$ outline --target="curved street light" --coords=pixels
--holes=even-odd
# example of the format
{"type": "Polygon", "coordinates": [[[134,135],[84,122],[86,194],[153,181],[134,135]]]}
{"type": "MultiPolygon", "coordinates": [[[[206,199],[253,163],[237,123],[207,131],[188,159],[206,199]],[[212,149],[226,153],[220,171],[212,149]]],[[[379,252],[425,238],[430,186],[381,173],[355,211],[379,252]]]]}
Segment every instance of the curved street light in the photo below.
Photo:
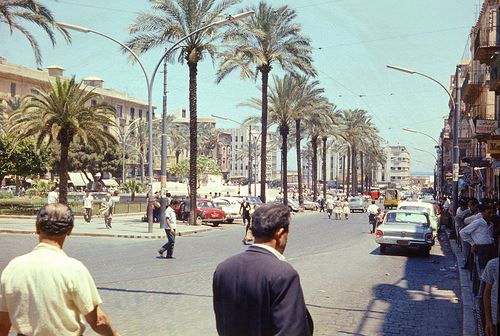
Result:
{"type": "Polygon", "coordinates": [[[402,130],[407,132],[420,134],[425,136],[431,139],[439,146],[439,143],[437,139],[428,134],[424,132],[412,129],[406,128],[402,128],[402,130]]]}
{"type": "MultiPolygon", "coordinates": [[[[123,43],[104,33],[88,28],[72,24],[57,22],[61,27],[72,30],[84,33],[92,33],[101,36],[118,44],[123,48],[128,51],[139,64],[145,77],[147,86],[148,100],[148,145],[149,149],[148,156],[148,173],[150,182],[153,182],[153,152],[152,121],[153,117],[152,106],[152,94],[154,79],[160,65],[167,56],[184,41],[189,38],[212,27],[222,25],[228,22],[233,22],[253,15],[254,11],[248,11],[233,16],[229,15],[225,18],[202,27],[188,34],[173,44],[169,49],[165,51],[153,70],[151,77],[149,77],[142,62],[134,51],[123,43]]],[[[166,152],[167,148],[166,125],[166,109],[162,116],[162,149],[161,153],[162,161],[161,175],[162,189],[166,188],[166,152]]],[[[150,198],[148,202],[148,233],[153,232],[152,203],[153,194],[151,185],[150,192],[150,198]]],[[[162,198],[161,211],[161,219],[165,217],[166,200],[162,198]]]]}
{"type": "MultiPolygon", "coordinates": [[[[453,208],[455,212],[458,204],[458,176],[459,172],[458,153],[458,117],[457,104],[449,90],[440,82],[434,78],[426,74],[410,69],[393,65],[386,65],[387,68],[406,73],[419,75],[428,79],[439,85],[447,94],[452,104],[452,143],[452,154],[453,176],[453,208]]],[[[458,78],[460,67],[458,64],[455,71],[455,84],[454,82],[458,104],[460,104],[458,84],[458,78]]],[[[441,162],[441,171],[443,171],[443,162],[441,162]]],[[[441,152],[444,149],[440,146],[441,152]]],[[[414,133],[420,133],[419,131],[414,133]]]]}

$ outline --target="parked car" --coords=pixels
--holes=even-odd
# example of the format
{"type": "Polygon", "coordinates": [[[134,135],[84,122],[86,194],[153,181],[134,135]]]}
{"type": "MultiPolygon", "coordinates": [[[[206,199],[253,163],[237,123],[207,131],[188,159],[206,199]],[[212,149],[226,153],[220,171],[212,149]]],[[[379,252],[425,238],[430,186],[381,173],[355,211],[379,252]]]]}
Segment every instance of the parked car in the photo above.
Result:
{"type": "MultiPolygon", "coordinates": [[[[300,211],[300,207],[298,201],[297,201],[292,198],[288,198],[288,205],[290,212],[298,212],[300,211]]],[[[283,202],[283,198],[279,198],[279,197],[269,203],[278,203],[282,204],[283,202]]]]}
{"type": "Polygon", "coordinates": [[[435,240],[428,213],[403,210],[393,210],[386,213],[383,223],[376,230],[375,240],[380,246],[380,253],[384,255],[389,247],[415,248],[420,250],[428,257],[435,240]]]}
{"type": "Polygon", "coordinates": [[[430,224],[435,236],[440,228],[439,222],[440,224],[439,216],[437,212],[436,208],[433,204],[425,202],[404,201],[399,204],[397,209],[402,210],[422,212],[426,212],[429,216],[430,224]]]}
{"type": "Polygon", "coordinates": [[[233,223],[235,219],[241,219],[242,217],[240,213],[239,214],[241,204],[236,200],[231,201],[226,198],[221,197],[219,198],[212,199],[215,206],[220,207],[225,213],[226,217],[226,223],[233,223]]]}
{"type": "MultiPolygon", "coordinates": [[[[226,221],[226,215],[224,211],[216,206],[214,204],[212,201],[204,199],[197,199],[197,215],[201,220],[203,222],[207,222],[212,223],[215,228],[220,224],[226,221]]],[[[174,208],[177,218],[185,220],[187,219],[183,217],[184,212],[185,202],[181,201],[178,207],[174,208]]]]}
{"type": "Polygon", "coordinates": [[[354,196],[356,197],[350,197],[348,201],[350,210],[350,212],[360,211],[361,212],[366,212],[368,207],[368,203],[364,197],[360,197],[354,196]]]}
{"type": "Polygon", "coordinates": [[[319,208],[320,207],[318,203],[311,200],[304,199],[304,209],[306,210],[310,210],[317,211],[319,208]]]}

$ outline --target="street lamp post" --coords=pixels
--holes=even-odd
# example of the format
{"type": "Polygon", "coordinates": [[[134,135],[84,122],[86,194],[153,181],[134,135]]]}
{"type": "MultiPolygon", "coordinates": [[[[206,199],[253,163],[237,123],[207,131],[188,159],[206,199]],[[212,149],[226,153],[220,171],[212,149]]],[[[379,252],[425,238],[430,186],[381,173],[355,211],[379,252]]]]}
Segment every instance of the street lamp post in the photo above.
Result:
{"type": "Polygon", "coordinates": [[[461,102],[460,95],[460,91],[458,87],[458,76],[460,68],[460,64],[456,66],[454,88],[455,86],[456,102],[450,92],[442,83],[428,75],[409,69],[391,65],[387,65],[387,68],[406,73],[419,75],[428,79],[436,83],[447,93],[452,104],[452,156],[453,178],[453,203],[452,208],[454,213],[456,212],[458,203],[458,176],[459,172],[458,149],[458,125],[459,111],[461,102]]]}
{"type": "MultiPolygon", "coordinates": [[[[226,23],[242,19],[254,14],[254,12],[245,12],[233,16],[229,15],[224,19],[212,23],[202,27],[188,34],[173,44],[169,49],[165,51],[153,70],[151,77],[149,77],[143,64],[136,53],[130,48],[121,42],[106,34],[92,29],[71,24],[63,23],[57,23],[62,27],[68,29],[85,33],[91,33],[99,35],[116,43],[129,52],[138,63],[142,70],[147,84],[148,104],[148,145],[149,149],[148,156],[148,173],[150,182],[153,183],[153,138],[152,121],[153,117],[152,104],[152,93],[155,76],[163,60],[185,40],[196,34],[204,31],[212,27],[222,25],[226,23]]],[[[148,208],[148,233],[153,232],[152,204],[153,194],[151,185],[149,193],[148,208]]],[[[163,141],[163,137],[166,137],[166,134],[162,134],[162,163],[166,158],[166,148],[163,148],[164,143],[166,146],[166,141],[163,141]]],[[[164,112],[162,116],[162,131],[166,131],[166,116],[164,112]]],[[[161,218],[164,218],[166,204],[162,197],[161,218]]],[[[162,179],[162,190],[166,185],[166,179],[162,179]]],[[[166,164],[161,174],[166,177],[166,164]]]]}

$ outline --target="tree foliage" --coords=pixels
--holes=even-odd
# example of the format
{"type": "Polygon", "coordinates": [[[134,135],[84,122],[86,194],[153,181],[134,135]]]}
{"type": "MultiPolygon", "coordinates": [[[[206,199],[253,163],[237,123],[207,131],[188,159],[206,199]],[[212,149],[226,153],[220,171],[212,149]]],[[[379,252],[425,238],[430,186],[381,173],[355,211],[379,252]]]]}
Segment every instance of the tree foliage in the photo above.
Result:
{"type": "MultiPolygon", "coordinates": [[[[207,179],[208,175],[221,175],[221,171],[215,160],[204,155],[200,155],[197,159],[197,174],[198,178],[197,183],[197,188],[200,188],[201,182],[207,179]]],[[[176,175],[179,180],[187,180],[189,177],[190,168],[189,165],[189,159],[184,159],[169,170],[176,175]]]]}

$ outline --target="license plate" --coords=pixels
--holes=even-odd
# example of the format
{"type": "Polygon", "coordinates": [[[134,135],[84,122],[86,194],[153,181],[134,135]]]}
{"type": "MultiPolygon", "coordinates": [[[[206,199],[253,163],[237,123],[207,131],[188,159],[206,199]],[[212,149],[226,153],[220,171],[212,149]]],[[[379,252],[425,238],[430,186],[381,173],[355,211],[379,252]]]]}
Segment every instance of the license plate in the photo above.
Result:
{"type": "Polygon", "coordinates": [[[397,243],[399,246],[407,246],[409,245],[409,241],[405,240],[398,240],[397,243]]]}
{"type": "Polygon", "coordinates": [[[211,216],[212,218],[216,218],[219,216],[216,214],[212,214],[211,216]]]}

